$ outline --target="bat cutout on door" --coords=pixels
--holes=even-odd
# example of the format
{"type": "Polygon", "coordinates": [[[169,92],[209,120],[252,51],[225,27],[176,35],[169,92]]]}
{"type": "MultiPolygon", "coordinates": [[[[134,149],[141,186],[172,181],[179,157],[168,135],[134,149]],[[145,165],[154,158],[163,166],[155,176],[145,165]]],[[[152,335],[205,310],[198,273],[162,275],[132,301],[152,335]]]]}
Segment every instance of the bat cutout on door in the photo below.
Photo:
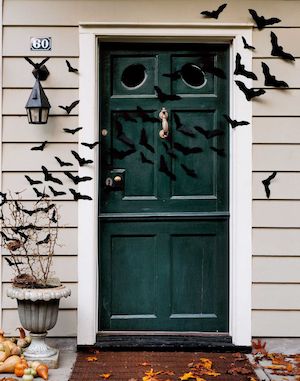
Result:
{"type": "Polygon", "coordinates": [[[174,112],[174,119],[176,126],[176,130],[187,136],[191,137],[195,137],[196,135],[194,131],[190,128],[182,124],[180,119],[177,113],[174,112]]]}
{"type": "Polygon", "coordinates": [[[66,64],[67,64],[68,70],[69,72],[78,73],[78,69],[73,67],[72,67],[71,63],[67,60],[65,60],[66,64]]]}
{"type": "Polygon", "coordinates": [[[256,90],[253,88],[247,88],[247,87],[243,82],[236,80],[235,82],[239,88],[244,94],[248,102],[249,101],[253,99],[253,98],[258,97],[266,93],[264,89],[260,89],[256,90]]]}
{"type": "Polygon", "coordinates": [[[255,50],[255,47],[248,44],[244,36],[242,36],[242,40],[244,45],[244,48],[250,50],[255,50]]]}
{"type": "Polygon", "coordinates": [[[207,139],[211,139],[218,136],[224,135],[224,131],[223,131],[220,129],[211,130],[207,130],[200,126],[194,126],[195,129],[207,139]]]}
{"type": "Polygon", "coordinates": [[[167,175],[172,181],[176,181],[176,175],[171,172],[168,167],[164,157],[163,155],[160,155],[160,164],[159,171],[167,175]]]}
{"type": "Polygon", "coordinates": [[[159,101],[163,103],[167,101],[174,101],[182,99],[179,95],[173,94],[167,94],[162,91],[158,86],[154,86],[154,88],[157,94],[159,101]]]}
{"type": "Polygon", "coordinates": [[[184,170],[187,175],[191,177],[196,178],[198,177],[197,174],[194,169],[189,168],[184,164],[182,163],[180,164],[182,169],[184,170]]]}
{"type": "Polygon", "coordinates": [[[137,120],[130,115],[131,114],[126,111],[121,111],[123,112],[119,112],[121,113],[117,115],[122,118],[127,122],[130,122],[137,123],[137,120]]]}
{"type": "Polygon", "coordinates": [[[248,10],[256,24],[258,29],[261,30],[266,27],[266,26],[275,24],[281,22],[281,21],[279,18],[273,17],[267,19],[263,16],[258,16],[257,12],[253,9],[248,9],[248,10]]]}
{"type": "Polygon", "coordinates": [[[140,158],[142,163],[149,164],[153,164],[155,163],[151,160],[147,158],[146,157],[143,152],[140,152],[140,158]]]}
{"type": "Polygon", "coordinates": [[[174,143],[174,148],[178,151],[184,154],[184,155],[195,154],[203,152],[203,150],[202,148],[197,146],[191,147],[187,147],[182,145],[182,144],[175,142],[174,143]]]}
{"type": "Polygon", "coordinates": [[[140,139],[139,144],[143,146],[148,150],[153,153],[155,153],[153,146],[148,143],[148,139],[145,128],[143,127],[141,131],[140,139]]]}
{"type": "Polygon", "coordinates": [[[208,18],[211,18],[218,19],[218,18],[221,13],[226,8],[227,4],[228,3],[223,3],[225,4],[220,5],[217,10],[209,11],[206,10],[199,13],[201,14],[208,18]]]}
{"type": "Polygon", "coordinates": [[[32,147],[31,150],[34,151],[43,151],[48,142],[49,141],[44,141],[40,146],[32,147]]]}
{"type": "Polygon", "coordinates": [[[137,106],[137,108],[138,116],[142,119],[143,123],[149,122],[151,123],[160,122],[160,119],[157,117],[153,117],[148,115],[148,113],[151,111],[146,111],[139,106],[137,106]]]}
{"type": "Polygon", "coordinates": [[[237,75],[241,75],[247,77],[245,78],[250,78],[254,80],[257,80],[257,78],[256,74],[250,71],[247,71],[245,68],[245,64],[244,66],[241,62],[241,56],[238,52],[236,55],[235,66],[236,64],[234,74],[237,75]]]}
{"type": "Polygon", "coordinates": [[[274,171],[269,177],[263,180],[262,179],[262,183],[264,186],[266,195],[269,200],[271,194],[270,187],[271,182],[275,177],[277,175],[277,171],[274,171]]]}
{"type": "Polygon", "coordinates": [[[111,153],[113,157],[114,158],[118,160],[122,160],[126,157],[136,152],[136,149],[130,149],[125,151],[123,150],[116,150],[118,149],[113,148],[111,152],[111,153]]]}
{"type": "Polygon", "coordinates": [[[213,146],[210,146],[210,149],[215,152],[217,153],[217,155],[224,157],[226,156],[225,150],[224,149],[220,149],[213,146]]]}
{"type": "Polygon", "coordinates": [[[45,166],[42,166],[41,168],[44,174],[45,180],[46,181],[50,181],[58,184],[63,185],[62,181],[59,179],[53,176],[48,170],[45,166]]]}
{"type": "Polygon", "coordinates": [[[77,100],[73,102],[68,106],[69,105],[64,106],[60,105],[58,107],[66,111],[68,115],[69,114],[70,114],[73,109],[78,105],[80,101],[78,100],[77,100]]]}
{"type": "Polygon", "coordinates": [[[166,142],[162,142],[163,145],[165,149],[167,154],[172,158],[176,159],[177,157],[177,156],[173,149],[169,147],[167,143],[166,142]]]}
{"type": "Polygon", "coordinates": [[[135,149],[135,145],[133,141],[124,133],[122,124],[117,120],[115,124],[117,132],[117,139],[122,142],[130,148],[133,149],[135,149]]]}
{"type": "Polygon", "coordinates": [[[279,88],[287,88],[290,86],[284,81],[277,80],[275,76],[270,74],[270,69],[268,65],[263,62],[261,64],[262,66],[263,72],[265,79],[265,83],[264,81],[265,86],[271,86],[279,88]]]}
{"type": "Polygon", "coordinates": [[[270,33],[271,39],[272,48],[271,55],[273,56],[277,56],[284,59],[288,60],[295,61],[295,59],[293,55],[284,51],[282,46],[278,45],[278,38],[274,32],[272,32],[270,33]]]}
{"type": "Polygon", "coordinates": [[[242,126],[251,124],[247,121],[239,121],[231,119],[228,115],[224,114],[223,115],[223,116],[226,120],[231,126],[232,128],[236,128],[238,126],[242,126]]]}

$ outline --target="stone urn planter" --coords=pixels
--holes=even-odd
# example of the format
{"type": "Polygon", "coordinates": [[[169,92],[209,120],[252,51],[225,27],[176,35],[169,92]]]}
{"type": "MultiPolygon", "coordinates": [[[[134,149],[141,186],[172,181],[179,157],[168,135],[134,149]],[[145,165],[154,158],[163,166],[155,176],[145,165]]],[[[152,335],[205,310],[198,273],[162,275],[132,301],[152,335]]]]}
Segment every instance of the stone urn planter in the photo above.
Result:
{"type": "Polygon", "coordinates": [[[28,360],[42,360],[44,363],[47,362],[51,364],[51,359],[55,362],[58,355],[58,350],[50,347],[46,344],[45,339],[48,331],[54,327],[57,321],[60,298],[71,296],[71,290],[61,284],[60,286],[48,288],[20,288],[13,286],[7,290],[7,296],[14,299],[17,299],[18,307],[18,312],[21,324],[26,330],[30,331],[30,335],[32,339],[30,346],[24,351],[25,358],[28,360]]]}

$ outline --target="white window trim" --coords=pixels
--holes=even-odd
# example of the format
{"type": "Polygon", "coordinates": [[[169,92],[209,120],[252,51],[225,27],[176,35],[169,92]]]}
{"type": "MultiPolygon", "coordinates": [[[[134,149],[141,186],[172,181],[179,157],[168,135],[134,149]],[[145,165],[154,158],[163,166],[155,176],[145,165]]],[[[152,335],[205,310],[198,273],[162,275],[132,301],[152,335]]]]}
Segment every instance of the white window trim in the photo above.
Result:
{"type": "MultiPolygon", "coordinates": [[[[246,100],[244,94],[235,86],[233,77],[235,54],[240,51],[243,62],[250,71],[252,64],[252,52],[243,48],[241,37],[245,37],[248,43],[252,44],[252,24],[179,24],[89,23],[80,23],[79,38],[80,47],[79,70],[80,75],[79,88],[80,105],[79,110],[79,125],[83,127],[79,136],[79,141],[95,142],[99,137],[99,92],[99,77],[98,42],[105,41],[206,42],[231,42],[230,61],[230,114],[233,119],[252,121],[252,104],[246,100]]],[[[252,131],[251,126],[231,129],[230,146],[230,281],[229,304],[230,302],[229,331],[235,345],[251,345],[251,239],[252,217],[251,205],[252,201],[252,131]]],[[[93,149],[95,166],[80,167],[79,176],[91,176],[94,180],[79,184],[79,191],[92,197],[94,201],[78,201],[78,325],[77,339],[78,345],[90,345],[95,343],[98,326],[98,221],[97,217],[98,207],[98,151],[93,149]]],[[[243,82],[251,87],[252,81],[243,77],[243,82]]],[[[79,143],[79,154],[83,154],[83,148],[79,143]]]]}

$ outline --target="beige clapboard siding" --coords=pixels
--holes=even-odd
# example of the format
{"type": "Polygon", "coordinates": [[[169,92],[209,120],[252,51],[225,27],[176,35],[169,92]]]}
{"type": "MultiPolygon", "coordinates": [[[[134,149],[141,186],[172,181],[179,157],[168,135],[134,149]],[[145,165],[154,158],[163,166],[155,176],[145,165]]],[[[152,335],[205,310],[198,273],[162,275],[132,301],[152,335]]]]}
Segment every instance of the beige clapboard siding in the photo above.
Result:
{"type": "Polygon", "coordinates": [[[254,284],[252,288],[252,308],[255,309],[264,310],[268,309],[273,310],[300,310],[300,284],[254,284]]]}
{"type": "Polygon", "coordinates": [[[300,283],[300,257],[253,257],[253,282],[268,283],[300,283]]]}
{"type": "MultiPolygon", "coordinates": [[[[32,89],[3,89],[3,115],[26,115],[25,106],[30,95],[32,89]]],[[[55,115],[68,115],[66,111],[58,107],[58,105],[67,106],[65,105],[70,105],[73,101],[78,100],[78,89],[47,89],[46,94],[51,105],[50,114],[55,115]]],[[[78,105],[71,111],[70,115],[78,115],[78,105]]]]}
{"type": "MultiPolygon", "coordinates": [[[[67,298],[62,298],[60,304],[60,308],[63,309],[76,309],[77,307],[77,284],[75,283],[68,283],[64,282],[65,286],[71,289],[71,296],[67,298]]],[[[7,309],[14,309],[17,307],[17,303],[15,299],[12,299],[6,296],[6,292],[9,287],[11,287],[11,283],[4,283],[2,287],[2,308],[7,309]]]]}
{"type": "MultiPolygon", "coordinates": [[[[45,189],[45,193],[51,197],[53,201],[61,200],[65,200],[67,199],[72,200],[73,198],[72,194],[67,190],[70,188],[77,190],[77,185],[74,184],[72,180],[67,177],[63,175],[63,185],[56,184],[49,182],[45,182],[41,184],[30,186],[23,173],[17,172],[4,172],[2,175],[2,192],[15,191],[22,190],[21,196],[23,200],[30,200],[36,198],[36,194],[33,189],[33,186],[41,192],[45,189]],[[50,185],[55,191],[63,191],[67,193],[65,195],[54,197],[51,191],[48,187],[50,185]]],[[[30,172],[26,172],[26,175],[35,180],[44,181],[44,175],[41,173],[30,172]]],[[[67,170],[72,167],[63,167],[67,170]]],[[[75,165],[74,169],[78,168],[75,165]]]]}
{"type": "Polygon", "coordinates": [[[41,125],[33,125],[28,123],[27,116],[4,116],[2,119],[2,142],[41,142],[46,140],[50,142],[56,141],[57,142],[77,142],[78,138],[78,133],[74,134],[70,134],[63,131],[63,128],[68,128],[72,129],[78,127],[78,117],[70,115],[64,116],[51,116],[50,114],[47,124],[41,125]]]}
{"type": "Polygon", "coordinates": [[[253,139],[253,143],[300,143],[300,117],[254,117],[252,123],[253,139]]]}
{"type": "Polygon", "coordinates": [[[277,80],[285,81],[289,86],[291,88],[300,88],[300,76],[298,75],[300,72],[300,59],[296,59],[295,63],[290,64],[283,60],[277,59],[253,59],[253,65],[252,70],[257,76],[258,80],[253,81],[253,87],[263,87],[270,88],[270,86],[265,86],[264,82],[265,78],[262,69],[261,63],[263,62],[269,66],[270,70],[270,74],[275,76],[277,80]]]}
{"type": "Polygon", "coordinates": [[[253,100],[253,116],[299,116],[300,114],[299,108],[300,96],[300,90],[294,89],[277,89],[269,88],[271,89],[266,89],[266,93],[259,97],[253,100]]]}
{"type": "MultiPolygon", "coordinates": [[[[77,256],[53,256],[53,271],[55,272],[54,276],[58,277],[62,282],[77,282],[77,256]]],[[[11,268],[4,259],[2,256],[2,282],[9,282],[14,278],[14,273],[11,268]]]]}
{"type": "MultiPolygon", "coordinates": [[[[46,55],[44,51],[36,51],[33,53],[30,49],[30,37],[52,37],[52,50],[47,52],[47,56],[77,57],[79,54],[78,31],[78,27],[53,27],[49,26],[45,27],[3,27],[3,50],[2,52],[3,56],[16,56],[21,57],[25,56],[36,57],[42,57],[46,55]]],[[[28,15],[28,9],[25,14],[28,15]]]]}
{"type": "MultiPolygon", "coordinates": [[[[72,154],[71,150],[77,151],[77,143],[50,143],[45,147],[43,151],[31,151],[32,147],[40,145],[40,142],[36,143],[3,143],[3,154],[2,171],[24,171],[28,172],[33,171],[41,171],[41,166],[44,165],[49,171],[63,171],[59,164],[55,158],[56,155],[63,160],[74,163],[74,167],[70,167],[73,171],[77,171],[76,160],[72,154]]],[[[58,177],[63,181],[65,174],[58,174],[58,177]],[[63,176],[63,179],[60,177],[63,176]]],[[[86,156],[88,157],[88,152],[86,156]]]]}
{"type": "Polygon", "coordinates": [[[253,171],[300,171],[300,145],[282,145],[270,144],[266,145],[260,144],[262,145],[253,145],[253,171]]]}
{"type": "MultiPolygon", "coordinates": [[[[300,173],[280,173],[280,171],[272,181],[270,187],[271,192],[270,199],[296,199],[300,200],[300,173]]],[[[273,172],[265,172],[263,173],[253,173],[252,187],[253,193],[253,199],[267,199],[264,187],[261,181],[265,179],[273,172]]]]}
{"type": "MultiPolygon", "coordinates": [[[[31,88],[36,80],[32,74],[32,66],[22,57],[14,58],[16,57],[7,57],[3,59],[3,88],[31,88]]],[[[42,82],[43,88],[78,88],[79,74],[69,72],[66,63],[66,59],[68,59],[73,67],[78,68],[78,59],[66,57],[66,58],[57,58],[53,57],[45,64],[50,74],[46,80],[42,82]]],[[[41,62],[42,56],[41,58],[31,57],[34,62],[41,62]]]]}
{"type": "Polygon", "coordinates": [[[300,319],[300,311],[252,311],[252,336],[270,337],[274,336],[281,337],[300,337],[300,327],[299,323],[300,319]]]}
{"type": "MultiPolygon", "coordinates": [[[[58,314],[58,319],[57,323],[53,329],[48,332],[48,337],[60,337],[58,336],[65,337],[75,337],[77,330],[77,314],[76,310],[60,310],[58,314]]],[[[18,316],[17,310],[4,309],[2,313],[2,321],[3,323],[2,328],[8,336],[16,336],[17,334],[16,327],[21,326],[18,316]]]]}
{"type": "Polygon", "coordinates": [[[300,227],[300,201],[292,201],[280,200],[276,201],[270,200],[254,200],[252,206],[253,204],[253,217],[252,219],[253,223],[253,227],[277,227],[293,228],[300,227]]]}
{"type": "Polygon", "coordinates": [[[258,256],[300,256],[300,229],[288,229],[254,228],[252,231],[253,240],[252,241],[253,245],[252,249],[253,255],[258,256]]]}
{"type": "MultiPolygon", "coordinates": [[[[184,21],[214,23],[215,19],[207,19],[199,15],[201,10],[210,9],[215,9],[220,4],[214,4],[209,0],[201,0],[201,2],[194,0],[174,0],[171,7],[169,0],[156,0],[149,2],[149,0],[139,0],[138,4],[134,1],[123,0],[119,1],[103,0],[94,1],[94,0],[75,1],[70,8],[69,0],[61,0],[53,5],[53,1],[49,0],[44,0],[38,3],[33,0],[13,0],[15,1],[4,0],[4,25],[37,25],[77,25],[79,21],[114,21],[165,22],[167,16],[167,21],[186,22],[184,21]],[[26,20],[21,16],[26,14],[26,20]]],[[[282,19],[281,26],[292,25],[299,25],[299,3],[296,1],[290,1],[288,7],[283,0],[272,1],[272,5],[270,7],[270,0],[266,1],[251,0],[247,1],[233,0],[229,0],[227,8],[217,22],[250,22],[251,18],[248,12],[249,7],[255,8],[267,17],[277,16],[282,19]]]]}

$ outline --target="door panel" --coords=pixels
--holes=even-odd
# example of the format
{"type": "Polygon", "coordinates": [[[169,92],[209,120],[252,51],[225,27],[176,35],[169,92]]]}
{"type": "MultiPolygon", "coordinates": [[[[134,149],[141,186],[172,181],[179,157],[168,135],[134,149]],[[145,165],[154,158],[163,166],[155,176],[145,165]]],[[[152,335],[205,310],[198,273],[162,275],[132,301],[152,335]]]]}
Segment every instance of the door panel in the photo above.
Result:
{"type": "Polygon", "coordinates": [[[228,113],[228,45],[136,44],[103,44],[100,48],[100,119],[101,141],[99,222],[101,247],[100,252],[100,309],[99,328],[105,330],[228,331],[228,235],[229,203],[228,196],[229,180],[229,128],[222,115],[228,113]],[[168,113],[169,136],[163,140],[159,134],[163,124],[158,115],[164,106],[168,113]]]}

